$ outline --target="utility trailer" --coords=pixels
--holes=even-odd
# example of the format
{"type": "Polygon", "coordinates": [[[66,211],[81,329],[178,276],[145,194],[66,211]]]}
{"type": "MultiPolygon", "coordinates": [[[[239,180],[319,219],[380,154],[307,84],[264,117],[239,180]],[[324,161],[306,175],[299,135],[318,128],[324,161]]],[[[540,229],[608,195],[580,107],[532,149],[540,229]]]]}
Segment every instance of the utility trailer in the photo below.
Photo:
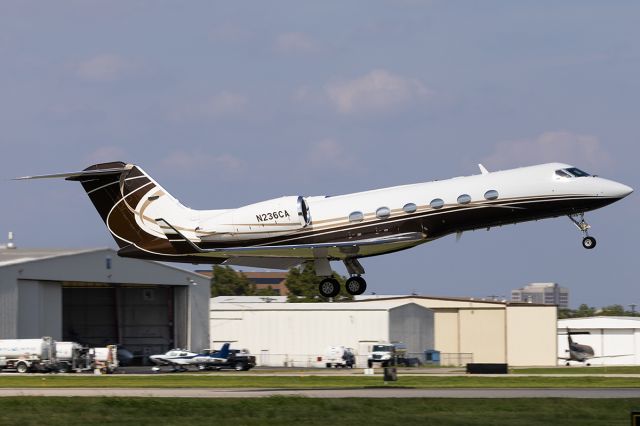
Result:
{"type": "Polygon", "coordinates": [[[49,337],[44,337],[39,339],[12,339],[0,340],[0,369],[15,370],[20,373],[35,372],[47,372],[55,370],[57,366],[56,349],[55,341],[49,337]]]}
{"type": "Polygon", "coordinates": [[[57,363],[57,371],[61,373],[91,371],[94,367],[94,357],[91,352],[91,348],[87,347],[75,342],[55,342],[57,363]]]}
{"type": "Polygon", "coordinates": [[[92,368],[98,370],[104,374],[111,374],[115,372],[119,366],[117,345],[109,345],[105,347],[90,348],[90,353],[93,361],[92,368]]]}

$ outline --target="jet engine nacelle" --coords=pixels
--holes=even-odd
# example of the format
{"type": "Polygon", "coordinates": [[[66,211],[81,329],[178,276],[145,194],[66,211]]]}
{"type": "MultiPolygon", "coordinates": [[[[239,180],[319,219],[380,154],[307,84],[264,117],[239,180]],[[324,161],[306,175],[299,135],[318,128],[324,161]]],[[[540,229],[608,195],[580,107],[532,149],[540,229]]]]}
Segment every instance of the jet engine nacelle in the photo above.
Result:
{"type": "Polygon", "coordinates": [[[245,227],[278,230],[297,230],[306,227],[310,222],[310,217],[306,202],[302,196],[287,196],[241,207],[233,211],[233,223],[239,232],[246,231],[245,227]]]}
{"type": "Polygon", "coordinates": [[[240,239],[252,239],[265,238],[287,234],[303,229],[311,224],[311,218],[306,201],[303,196],[287,196],[241,207],[233,210],[229,210],[203,223],[202,228],[206,230],[215,230],[216,233],[199,236],[204,241],[224,241],[240,239]]]}

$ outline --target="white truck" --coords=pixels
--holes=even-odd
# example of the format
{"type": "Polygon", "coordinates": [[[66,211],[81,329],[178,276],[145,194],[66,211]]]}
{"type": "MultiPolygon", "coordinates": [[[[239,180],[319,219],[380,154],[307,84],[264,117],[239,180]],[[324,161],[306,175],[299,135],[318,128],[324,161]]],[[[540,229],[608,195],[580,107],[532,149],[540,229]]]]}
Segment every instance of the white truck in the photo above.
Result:
{"type": "Polygon", "coordinates": [[[0,340],[0,369],[7,369],[16,370],[20,373],[26,373],[32,371],[38,371],[47,372],[56,369],[57,363],[55,341],[49,337],[44,337],[39,339],[14,339],[0,340]]]}
{"type": "Polygon", "coordinates": [[[377,363],[381,364],[382,367],[386,367],[390,365],[396,365],[397,357],[405,355],[407,349],[405,344],[401,343],[377,343],[372,346],[372,350],[367,361],[368,367],[371,368],[377,363]]]}
{"type": "Polygon", "coordinates": [[[329,346],[325,352],[324,361],[326,368],[332,368],[330,367],[340,368],[353,368],[356,362],[355,357],[354,349],[343,346],[329,346]]]}
{"type": "Polygon", "coordinates": [[[90,348],[87,347],[75,342],[55,342],[57,363],[57,371],[63,373],[72,372],[70,371],[78,372],[92,370],[94,362],[90,348]]]}

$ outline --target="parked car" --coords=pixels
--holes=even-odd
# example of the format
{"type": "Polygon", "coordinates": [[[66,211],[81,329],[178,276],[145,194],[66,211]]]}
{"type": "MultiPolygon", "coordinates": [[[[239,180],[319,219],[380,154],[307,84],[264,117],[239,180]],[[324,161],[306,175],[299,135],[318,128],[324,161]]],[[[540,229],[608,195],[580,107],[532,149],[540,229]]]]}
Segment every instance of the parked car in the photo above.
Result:
{"type": "MultiPolygon", "coordinates": [[[[247,371],[256,366],[256,358],[246,349],[238,350],[240,349],[230,349],[228,358],[224,361],[218,360],[198,365],[199,369],[204,370],[210,370],[233,369],[237,371],[247,371]]],[[[207,349],[201,352],[205,354],[217,351],[213,349],[207,349]]]]}

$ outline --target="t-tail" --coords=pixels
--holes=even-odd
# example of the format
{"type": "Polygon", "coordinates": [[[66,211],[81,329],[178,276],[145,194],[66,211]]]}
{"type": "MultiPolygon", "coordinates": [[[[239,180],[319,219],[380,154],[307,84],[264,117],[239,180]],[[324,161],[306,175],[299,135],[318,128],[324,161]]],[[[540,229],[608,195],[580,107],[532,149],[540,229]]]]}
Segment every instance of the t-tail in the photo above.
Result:
{"type": "Polygon", "coordinates": [[[19,179],[62,178],[67,180],[80,182],[120,249],[121,254],[132,257],[146,257],[151,258],[155,255],[181,255],[179,248],[168,240],[160,224],[156,220],[160,215],[153,212],[162,212],[161,216],[168,218],[183,232],[187,232],[191,226],[192,210],[182,205],[138,166],[121,162],[110,162],[92,165],[79,172],[23,177],[19,179]]]}

